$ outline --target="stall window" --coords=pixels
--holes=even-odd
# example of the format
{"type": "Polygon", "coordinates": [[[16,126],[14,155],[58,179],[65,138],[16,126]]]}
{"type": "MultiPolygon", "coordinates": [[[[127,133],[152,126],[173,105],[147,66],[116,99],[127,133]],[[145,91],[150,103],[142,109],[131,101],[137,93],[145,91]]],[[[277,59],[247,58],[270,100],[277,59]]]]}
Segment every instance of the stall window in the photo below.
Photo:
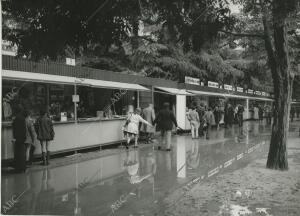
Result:
{"type": "Polygon", "coordinates": [[[78,86],[78,93],[80,97],[80,101],[78,105],[78,117],[83,118],[96,117],[98,114],[101,117],[113,117],[117,115],[126,115],[129,106],[137,107],[137,95],[136,91],[131,91],[115,89],[91,88],[92,87],[78,86]]]}
{"type": "Polygon", "coordinates": [[[73,90],[73,86],[63,85],[56,85],[44,83],[28,82],[8,80],[3,80],[2,90],[3,94],[2,103],[2,113],[5,120],[8,121],[12,120],[12,117],[16,115],[16,107],[19,106],[31,112],[32,117],[36,118],[38,116],[41,109],[47,109],[50,113],[54,120],[60,120],[60,116],[61,112],[68,112],[68,117],[72,118],[73,109],[72,98],[73,90]]]}

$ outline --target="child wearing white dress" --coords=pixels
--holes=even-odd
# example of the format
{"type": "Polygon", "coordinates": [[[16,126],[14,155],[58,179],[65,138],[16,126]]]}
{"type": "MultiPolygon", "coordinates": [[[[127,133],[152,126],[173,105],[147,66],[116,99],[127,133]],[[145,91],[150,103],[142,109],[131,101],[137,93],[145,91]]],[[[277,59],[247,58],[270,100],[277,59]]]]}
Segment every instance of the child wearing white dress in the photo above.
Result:
{"type": "Polygon", "coordinates": [[[139,123],[141,122],[146,124],[152,127],[152,125],[140,116],[141,110],[140,108],[136,108],[135,112],[130,114],[127,119],[126,122],[126,123],[123,128],[124,134],[125,135],[127,139],[127,143],[126,147],[127,149],[132,137],[135,139],[135,143],[134,147],[137,148],[138,146],[138,142],[137,144],[138,139],[139,129],[139,123]]]}

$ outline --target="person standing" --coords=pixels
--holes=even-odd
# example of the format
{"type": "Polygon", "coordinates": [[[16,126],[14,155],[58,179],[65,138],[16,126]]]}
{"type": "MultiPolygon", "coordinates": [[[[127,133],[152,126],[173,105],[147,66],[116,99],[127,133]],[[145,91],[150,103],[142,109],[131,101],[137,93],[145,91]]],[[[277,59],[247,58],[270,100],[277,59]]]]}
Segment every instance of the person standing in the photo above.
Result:
{"type": "Polygon", "coordinates": [[[140,122],[146,124],[151,127],[153,126],[139,115],[141,114],[141,110],[140,108],[136,108],[135,112],[130,114],[129,115],[123,128],[122,128],[126,138],[127,138],[127,142],[126,149],[128,149],[129,144],[131,140],[131,138],[133,138],[135,139],[135,143],[134,148],[137,148],[138,146],[139,125],[140,122]]]}
{"type": "Polygon", "coordinates": [[[209,107],[207,111],[205,112],[204,117],[203,116],[206,126],[206,139],[209,139],[210,129],[211,131],[211,126],[215,124],[214,115],[211,108],[209,107]]]}
{"type": "Polygon", "coordinates": [[[12,123],[13,135],[14,141],[13,139],[14,145],[14,167],[17,172],[25,172],[26,170],[26,160],[25,149],[26,131],[26,127],[24,111],[21,108],[17,107],[16,110],[17,114],[12,123]]]}
{"type": "Polygon", "coordinates": [[[263,115],[264,111],[262,106],[260,104],[258,108],[259,110],[258,109],[259,118],[259,122],[262,122],[263,120],[263,115]]]}
{"type": "Polygon", "coordinates": [[[170,107],[169,103],[165,102],[163,105],[163,109],[161,110],[160,111],[156,118],[154,122],[154,124],[157,124],[161,132],[161,140],[160,144],[158,148],[160,151],[162,143],[166,143],[166,151],[170,151],[171,149],[171,133],[173,126],[173,124],[178,128],[177,122],[173,112],[171,111],[170,110],[169,105],[170,107]]]}
{"type": "Polygon", "coordinates": [[[199,127],[199,131],[198,133],[200,137],[204,136],[203,129],[204,125],[204,121],[203,117],[205,113],[204,105],[201,103],[199,107],[198,106],[197,110],[199,117],[199,123],[200,123],[199,127]]]}
{"type": "Polygon", "coordinates": [[[192,139],[199,138],[198,132],[200,121],[199,116],[196,110],[196,106],[193,106],[191,110],[189,111],[188,115],[188,119],[190,122],[191,127],[192,139]]]}
{"type": "Polygon", "coordinates": [[[243,119],[244,107],[243,106],[239,104],[238,107],[237,116],[239,128],[240,127],[244,126],[243,125],[243,119]]]}
{"type": "Polygon", "coordinates": [[[48,165],[49,163],[50,157],[49,144],[51,143],[49,142],[53,140],[55,135],[52,122],[47,113],[45,110],[41,110],[40,113],[40,117],[37,119],[36,124],[37,139],[40,141],[42,151],[42,155],[43,165],[48,165]]]}
{"type": "Polygon", "coordinates": [[[270,125],[271,123],[272,114],[271,107],[267,105],[266,104],[265,108],[267,124],[270,125]]]}
{"type": "Polygon", "coordinates": [[[215,122],[218,130],[219,126],[219,123],[221,119],[221,111],[218,105],[217,104],[214,110],[214,114],[215,122]]]}
{"type": "Polygon", "coordinates": [[[234,119],[234,110],[233,106],[229,103],[228,103],[225,109],[225,115],[224,113],[225,117],[224,115],[225,128],[227,128],[227,126],[231,127],[233,123],[234,119]]]}
{"type": "Polygon", "coordinates": [[[33,155],[35,148],[34,144],[36,139],[36,133],[35,131],[33,122],[30,116],[30,112],[28,111],[24,111],[25,122],[26,126],[26,138],[24,144],[25,142],[26,150],[26,158],[27,164],[31,165],[33,161],[33,155]]]}
{"type": "Polygon", "coordinates": [[[293,106],[291,106],[290,112],[290,116],[291,122],[293,122],[295,114],[295,107],[293,106]]]}
{"type": "Polygon", "coordinates": [[[259,110],[256,105],[255,107],[254,105],[254,120],[258,120],[259,118],[259,110]]]}
{"type": "MultiPolygon", "coordinates": [[[[150,103],[148,107],[143,110],[143,116],[146,121],[151,123],[152,125],[155,119],[155,114],[153,106],[154,105],[150,103]]],[[[146,138],[148,143],[150,142],[154,142],[151,140],[153,139],[153,135],[155,131],[154,127],[150,126],[147,124],[143,124],[143,126],[142,131],[146,133],[146,138]]]]}

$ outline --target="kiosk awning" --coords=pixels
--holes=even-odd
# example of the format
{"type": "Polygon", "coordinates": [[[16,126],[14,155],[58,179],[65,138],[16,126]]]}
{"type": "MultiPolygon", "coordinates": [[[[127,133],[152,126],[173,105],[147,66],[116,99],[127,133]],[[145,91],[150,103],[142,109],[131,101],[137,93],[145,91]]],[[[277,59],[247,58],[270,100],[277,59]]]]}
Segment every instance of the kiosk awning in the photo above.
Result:
{"type": "Polygon", "coordinates": [[[274,100],[269,98],[265,98],[250,96],[246,96],[238,95],[227,93],[221,93],[211,92],[201,91],[191,90],[187,90],[190,92],[196,95],[200,95],[213,96],[223,97],[234,98],[247,99],[268,101],[272,101],[274,100]]]}
{"type": "Polygon", "coordinates": [[[213,92],[199,91],[193,90],[189,90],[187,91],[193,93],[191,94],[200,95],[213,96],[226,97],[225,94],[221,93],[213,92]]]}
{"type": "Polygon", "coordinates": [[[154,87],[158,89],[166,92],[173,95],[185,95],[190,96],[194,94],[188,92],[184,89],[169,88],[165,87],[154,87]]]}
{"type": "Polygon", "coordinates": [[[2,78],[7,79],[25,81],[32,81],[48,83],[63,84],[74,84],[76,79],[75,77],[62,76],[47,74],[35,73],[29,72],[25,72],[9,70],[2,70],[2,78]]]}
{"type": "Polygon", "coordinates": [[[86,84],[94,87],[105,88],[122,89],[131,90],[146,91],[150,91],[149,89],[142,86],[138,84],[126,83],[110,81],[99,80],[91,79],[85,79],[81,82],[84,84],[86,84]]]}
{"type": "Polygon", "coordinates": [[[122,89],[133,90],[146,91],[150,91],[149,89],[137,84],[108,81],[92,79],[77,78],[75,77],[46,74],[27,72],[8,70],[2,70],[2,76],[4,79],[8,79],[24,81],[31,81],[48,83],[61,84],[67,84],[74,85],[74,84],[94,87],[105,88],[122,89]]]}

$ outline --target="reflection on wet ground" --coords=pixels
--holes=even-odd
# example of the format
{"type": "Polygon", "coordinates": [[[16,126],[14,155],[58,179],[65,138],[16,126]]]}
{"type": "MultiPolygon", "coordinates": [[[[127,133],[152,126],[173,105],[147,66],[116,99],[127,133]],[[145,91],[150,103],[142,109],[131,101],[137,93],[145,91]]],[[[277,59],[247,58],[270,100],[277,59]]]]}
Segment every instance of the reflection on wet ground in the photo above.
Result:
{"type": "Polygon", "coordinates": [[[6,174],[2,176],[1,194],[3,203],[10,200],[19,200],[15,202],[11,202],[6,214],[39,214],[82,215],[152,215],[155,209],[162,208],[161,201],[165,196],[179,187],[189,187],[200,180],[211,177],[233,165],[238,169],[241,161],[249,154],[257,154],[267,149],[270,132],[270,126],[253,122],[245,122],[242,130],[235,126],[229,129],[213,130],[210,140],[198,139],[192,140],[189,135],[177,136],[172,137],[172,152],[156,151],[153,145],[148,145],[137,150],[131,149],[127,151],[123,149],[119,149],[116,154],[104,156],[94,159],[57,167],[44,168],[40,170],[30,170],[24,174],[6,174]]]}

